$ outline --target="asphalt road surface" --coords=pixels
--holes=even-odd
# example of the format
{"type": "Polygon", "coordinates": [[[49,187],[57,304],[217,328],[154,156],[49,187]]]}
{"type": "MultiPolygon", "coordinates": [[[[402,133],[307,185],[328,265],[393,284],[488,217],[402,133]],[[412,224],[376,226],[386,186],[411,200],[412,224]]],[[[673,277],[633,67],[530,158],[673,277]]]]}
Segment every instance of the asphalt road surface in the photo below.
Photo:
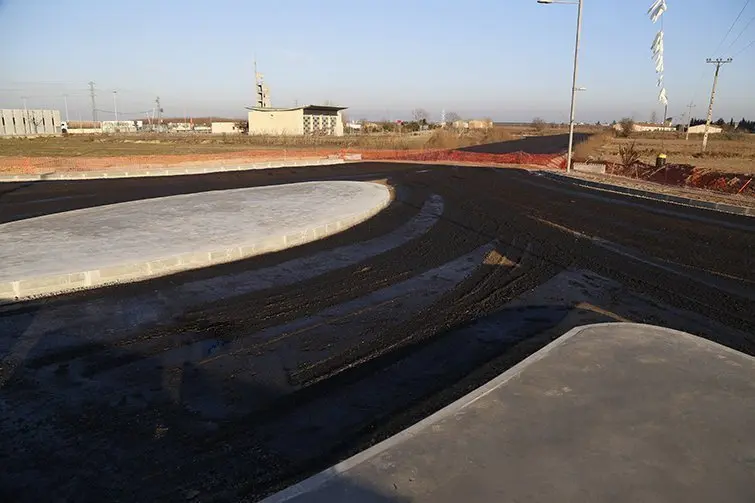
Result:
{"type": "MultiPolygon", "coordinates": [[[[561,134],[559,135],[535,136],[509,141],[466,147],[458,150],[473,152],[497,154],[501,154],[519,152],[526,152],[536,154],[557,154],[567,151],[569,134],[561,134]]],[[[591,135],[588,133],[574,133],[574,143],[577,144],[587,139],[591,135]]]]}
{"type": "Polygon", "coordinates": [[[755,355],[755,220],[574,187],[522,170],[388,163],[355,163],[346,165],[156,178],[0,185],[0,220],[4,222],[79,208],[173,194],[324,179],[385,180],[395,188],[396,202],[370,221],[330,238],[284,252],[143,282],[0,307],[0,460],[0,501],[253,501],[324,468],[400,430],[483,383],[577,325],[616,320],[645,322],[690,332],[755,355]]]}

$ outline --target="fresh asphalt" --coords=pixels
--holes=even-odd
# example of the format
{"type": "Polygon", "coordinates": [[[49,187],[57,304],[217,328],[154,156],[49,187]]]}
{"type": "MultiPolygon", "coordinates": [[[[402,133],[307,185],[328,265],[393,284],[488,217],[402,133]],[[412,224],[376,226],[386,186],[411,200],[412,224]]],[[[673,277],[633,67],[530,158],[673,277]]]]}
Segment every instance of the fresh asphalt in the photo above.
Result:
{"type": "Polygon", "coordinates": [[[2,184],[0,188],[0,222],[119,202],[205,191],[328,179],[387,180],[396,190],[396,202],[372,220],[331,238],[275,254],[153,280],[2,307],[0,325],[5,353],[0,383],[0,457],[6,461],[0,480],[0,500],[41,502],[53,494],[65,501],[256,500],[402,429],[481,384],[578,324],[622,319],[655,324],[694,333],[749,354],[755,354],[755,220],[584,189],[549,180],[527,170],[368,162],[333,166],[153,178],[2,184]],[[440,195],[444,207],[436,223],[419,237],[292,285],[275,286],[175,311],[158,323],[110,339],[99,337],[109,330],[106,316],[95,309],[173,290],[183,284],[289,264],[312,255],[327,257],[328,252],[391,234],[422,212],[428,201],[440,195]],[[429,273],[492,248],[500,259],[486,261],[447,291],[415,292],[434,296],[425,304],[402,299],[369,317],[343,317],[325,344],[298,338],[294,326],[321,313],[354,311],[360,301],[429,273]],[[177,367],[141,365],[166,351],[212,342],[245,341],[277,328],[288,337],[271,345],[255,343],[253,352],[232,372],[204,359],[177,367]],[[43,337],[30,337],[66,309],[90,316],[75,335],[62,323],[43,337]],[[224,408],[210,403],[215,389],[236,399],[224,408]],[[283,381],[271,371],[282,358],[291,360],[283,381]],[[476,330],[516,336],[469,339],[476,330]],[[117,373],[134,364],[134,372],[117,373]]]}

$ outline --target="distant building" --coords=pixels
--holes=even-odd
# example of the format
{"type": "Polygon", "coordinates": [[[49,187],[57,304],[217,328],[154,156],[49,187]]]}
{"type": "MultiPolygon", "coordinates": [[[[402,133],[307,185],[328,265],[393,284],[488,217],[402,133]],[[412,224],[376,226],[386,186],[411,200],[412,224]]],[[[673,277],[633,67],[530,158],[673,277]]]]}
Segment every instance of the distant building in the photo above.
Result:
{"type": "Polygon", "coordinates": [[[493,127],[493,123],[492,120],[486,119],[474,119],[470,120],[457,120],[452,122],[451,125],[454,129],[485,129],[493,127]]]}
{"type": "Polygon", "coordinates": [[[211,122],[211,134],[240,134],[241,131],[235,122],[211,122]]]}
{"type": "Polygon", "coordinates": [[[128,120],[124,121],[101,121],[101,129],[103,133],[134,133],[138,131],[137,122],[133,120],[128,120]]]}
{"type": "MultiPolygon", "coordinates": [[[[634,123],[632,130],[634,132],[671,132],[676,131],[676,128],[659,124],[645,123],[634,123]]],[[[618,131],[622,130],[621,124],[617,124],[613,125],[613,128],[618,131]]]]}
{"type": "Polygon", "coordinates": [[[167,124],[168,131],[172,132],[181,133],[190,132],[194,130],[194,125],[190,122],[171,122],[167,124]]]}
{"type": "Polygon", "coordinates": [[[320,105],[309,105],[291,108],[247,107],[248,113],[249,135],[313,135],[342,136],[344,132],[344,125],[341,111],[348,107],[343,107],[320,105]]]}
{"type": "Polygon", "coordinates": [[[493,127],[492,120],[485,120],[487,119],[479,120],[476,119],[468,121],[468,129],[487,129],[493,127]]]}
{"type": "Polygon", "coordinates": [[[57,135],[61,134],[61,120],[59,110],[39,109],[0,109],[0,136],[22,136],[45,135],[57,135]]]}
{"type": "MultiPolygon", "coordinates": [[[[704,134],[705,130],[705,124],[699,124],[701,125],[689,126],[689,134],[704,134]]],[[[713,125],[711,124],[709,127],[709,134],[718,134],[723,132],[723,128],[719,126],[713,125]]],[[[686,127],[685,130],[686,132],[686,127]]]]}

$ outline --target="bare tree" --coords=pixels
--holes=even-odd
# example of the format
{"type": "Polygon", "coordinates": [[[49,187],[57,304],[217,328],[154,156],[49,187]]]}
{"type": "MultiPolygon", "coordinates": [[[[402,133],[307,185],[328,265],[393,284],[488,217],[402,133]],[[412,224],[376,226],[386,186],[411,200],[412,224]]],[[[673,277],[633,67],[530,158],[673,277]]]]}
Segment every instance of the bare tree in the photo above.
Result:
{"type": "Polygon", "coordinates": [[[546,122],[541,118],[537,117],[532,120],[532,121],[531,125],[533,129],[535,129],[536,132],[541,133],[545,130],[546,126],[546,122]]]}
{"type": "Polygon", "coordinates": [[[412,111],[412,117],[415,122],[418,122],[427,121],[427,120],[429,116],[428,112],[424,109],[422,108],[417,108],[413,110],[412,111]]]}
{"type": "Polygon", "coordinates": [[[450,123],[452,123],[461,119],[460,115],[455,112],[450,112],[446,113],[446,121],[450,123]]]}
{"type": "Polygon", "coordinates": [[[619,123],[620,127],[620,135],[624,137],[629,137],[634,130],[634,120],[630,118],[626,117],[621,119],[619,123]]]}
{"type": "Polygon", "coordinates": [[[651,124],[655,124],[659,121],[658,120],[657,112],[652,110],[650,118],[650,122],[651,124]]]}

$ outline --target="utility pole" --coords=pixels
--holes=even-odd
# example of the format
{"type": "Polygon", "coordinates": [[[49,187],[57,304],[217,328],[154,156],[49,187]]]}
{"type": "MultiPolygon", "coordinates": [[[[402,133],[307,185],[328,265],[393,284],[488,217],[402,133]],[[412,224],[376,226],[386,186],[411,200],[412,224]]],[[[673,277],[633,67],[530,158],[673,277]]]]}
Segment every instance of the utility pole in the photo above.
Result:
{"type": "Polygon", "coordinates": [[[157,117],[158,129],[160,129],[161,123],[161,119],[162,109],[160,105],[160,100],[159,96],[157,96],[155,101],[156,105],[157,117]]]}
{"type": "Polygon", "coordinates": [[[692,115],[691,116],[692,108],[696,107],[695,106],[691,101],[689,105],[687,105],[688,111],[688,120],[685,141],[688,141],[689,139],[690,132],[689,131],[690,125],[691,127],[692,115]]]}
{"type": "Polygon", "coordinates": [[[67,99],[68,95],[64,93],[63,97],[64,101],[64,105],[66,116],[66,122],[70,122],[68,106],[67,99]]]}
{"type": "Polygon", "coordinates": [[[27,105],[27,101],[28,97],[26,96],[22,96],[21,99],[23,100],[24,112],[24,134],[27,134],[31,132],[31,128],[29,122],[28,110],[27,105]],[[28,131],[27,129],[28,126],[28,131]]]}
{"type": "Polygon", "coordinates": [[[714,59],[707,58],[706,63],[715,64],[716,66],[708,111],[702,145],[702,152],[705,152],[707,146],[710,123],[711,125],[713,107],[716,89],[720,68],[724,64],[732,62],[732,57],[725,60],[720,58],[714,59]]]}
{"type": "MultiPolygon", "coordinates": [[[[118,121],[117,100],[117,91],[113,90],[114,113],[115,122],[117,123],[118,121]]],[[[116,127],[117,129],[117,124],[116,127]]]]}
{"type": "Polygon", "coordinates": [[[97,123],[97,115],[95,95],[95,87],[94,89],[95,84],[92,80],[87,84],[89,85],[91,102],[92,108],[92,118],[93,122],[97,123]]]}

